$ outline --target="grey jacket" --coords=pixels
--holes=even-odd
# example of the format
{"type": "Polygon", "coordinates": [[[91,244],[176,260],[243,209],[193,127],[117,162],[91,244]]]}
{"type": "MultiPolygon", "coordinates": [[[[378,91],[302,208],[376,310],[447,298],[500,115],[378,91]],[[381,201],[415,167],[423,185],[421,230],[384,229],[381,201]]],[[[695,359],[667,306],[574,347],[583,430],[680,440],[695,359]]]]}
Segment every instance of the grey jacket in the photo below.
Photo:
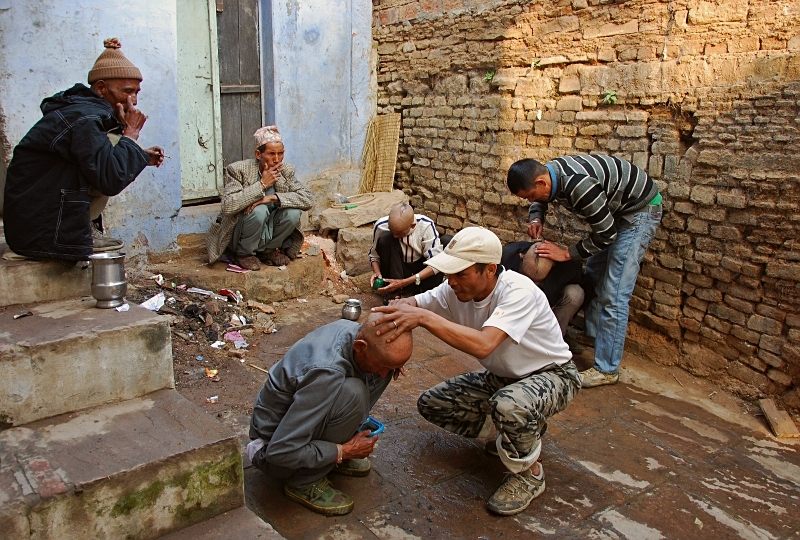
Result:
{"type": "MultiPolygon", "coordinates": [[[[206,242],[210,264],[219,259],[230,242],[236,225],[244,210],[263,196],[263,191],[260,183],[261,175],[258,169],[258,162],[254,158],[230,164],[224,171],[224,192],[222,196],[222,211],[207,233],[206,242]]],[[[295,179],[293,165],[285,163],[281,177],[275,185],[275,191],[281,208],[296,208],[302,210],[308,210],[313,202],[313,195],[307,187],[295,179]]],[[[303,233],[295,228],[290,237],[292,244],[286,255],[293,259],[297,257],[303,242],[303,233]]]]}
{"type": "Polygon", "coordinates": [[[393,378],[391,373],[386,377],[362,372],[354,362],[353,347],[360,325],[351,321],[339,320],[315,330],[293,345],[280,361],[269,370],[268,377],[254,404],[249,434],[251,440],[262,438],[267,448],[264,457],[267,462],[292,469],[305,468],[315,469],[336,462],[337,450],[335,443],[312,438],[315,432],[320,433],[333,404],[346,377],[356,377],[364,381],[370,394],[370,409],[393,378]]]}

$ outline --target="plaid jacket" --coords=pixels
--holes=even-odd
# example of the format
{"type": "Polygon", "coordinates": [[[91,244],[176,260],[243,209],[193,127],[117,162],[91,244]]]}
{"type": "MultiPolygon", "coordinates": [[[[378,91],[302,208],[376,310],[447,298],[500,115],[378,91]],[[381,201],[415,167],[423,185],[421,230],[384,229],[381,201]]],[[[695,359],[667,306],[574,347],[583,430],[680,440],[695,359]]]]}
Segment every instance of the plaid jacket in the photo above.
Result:
{"type": "MultiPolygon", "coordinates": [[[[206,242],[210,264],[219,259],[230,242],[236,225],[244,210],[264,195],[260,183],[261,175],[258,169],[258,162],[254,158],[229,164],[224,171],[224,192],[222,196],[222,211],[207,233],[206,242]]],[[[281,177],[275,185],[275,189],[281,208],[296,208],[307,211],[313,203],[313,195],[307,187],[295,179],[293,165],[285,163],[281,177]]],[[[303,241],[303,233],[295,228],[290,237],[292,244],[285,254],[292,259],[298,257],[303,241]]]]}

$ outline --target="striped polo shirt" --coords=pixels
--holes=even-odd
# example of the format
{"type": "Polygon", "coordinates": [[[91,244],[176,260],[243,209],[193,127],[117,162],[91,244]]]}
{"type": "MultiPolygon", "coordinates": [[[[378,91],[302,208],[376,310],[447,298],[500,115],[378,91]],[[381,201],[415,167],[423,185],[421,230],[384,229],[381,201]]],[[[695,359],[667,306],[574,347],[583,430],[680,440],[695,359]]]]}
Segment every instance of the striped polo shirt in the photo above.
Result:
{"type": "Polygon", "coordinates": [[[529,208],[529,219],[540,218],[543,222],[550,201],[556,200],[569,210],[585,219],[592,228],[588,237],[568,248],[573,260],[582,260],[606,248],[616,240],[617,232],[614,218],[625,218],[644,208],[658,193],[657,186],[647,173],[626,160],[611,156],[598,154],[566,156],[553,159],[546,164],[551,171],[554,187],[553,194],[547,202],[533,202],[529,208]]]}

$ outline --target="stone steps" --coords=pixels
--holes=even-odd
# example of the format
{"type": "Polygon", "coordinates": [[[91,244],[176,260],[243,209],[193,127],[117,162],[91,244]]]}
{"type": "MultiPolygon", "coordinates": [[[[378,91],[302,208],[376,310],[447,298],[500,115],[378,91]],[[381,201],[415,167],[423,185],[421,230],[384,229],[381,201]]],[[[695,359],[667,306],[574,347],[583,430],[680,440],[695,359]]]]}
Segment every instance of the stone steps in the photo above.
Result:
{"type": "Polygon", "coordinates": [[[62,540],[68,538],[121,538],[142,540],[156,538],[243,506],[242,462],[238,440],[229,430],[172,390],[162,390],[141,397],[0,431],[0,528],[7,539],[62,540]]]}
{"type": "Polygon", "coordinates": [[[94,308],[95,301],[90,298],[63,300],[41,304],[18,306],[0,313],[0,391],[0,427],[16,426],[70,412],[138,397],[157,390],[174,387],[171,342],[168,320],[137,305],[131,305],[128,312],[94,308]],[[33,315],[14,320],[13,315],[30,311],[33,315]]]}
{"type": "Polygon", "coordinates": [[[263,521],[246,507],[241,507],[199,524],[194,525],[175,533],[165,536],[160,540],[227,540],[231,539],[244,540],[280,540],[284,538],[272,528],[272,526],[263,521]]]}
{"type": "Polygon", "coordinates": [[[291,262],[284,271],[274,267],[263,265],[260,270],[242,274],[226,271],[226,264],[221,262],[211,265],[207,264],[206,254],[204,250],[181,253],[181,259],[148,265],[148,269],[155,274],[162,274],[165,279],[216,292],[223,289],[239,290],[246,298],[264,302],[280,301],[303,296],[319,291],[325,268],[324,258],[320,255],[302,257],[291,262]]]}
{"type": "Polygon", "coordinates": [[[88,264],[82,264],[57,261],[35,261],[31,260],[9,261],[2,258],[7,248],[6,243],[0,242],[0,307],[14,305],[50,301],[91,295],[91,289],[92,269],[88,264]]]}

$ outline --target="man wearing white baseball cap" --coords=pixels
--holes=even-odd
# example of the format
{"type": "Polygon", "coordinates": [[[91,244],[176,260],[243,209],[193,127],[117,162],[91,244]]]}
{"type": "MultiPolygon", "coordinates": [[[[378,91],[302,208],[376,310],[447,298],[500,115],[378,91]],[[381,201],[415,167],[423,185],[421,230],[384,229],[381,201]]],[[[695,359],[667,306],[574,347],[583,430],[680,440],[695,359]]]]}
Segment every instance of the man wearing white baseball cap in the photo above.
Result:
{"type": "Polygon", "coordinates": [[[372,309],[387,314],[375,321],[375,325],[392,322],[391,331],[379,330],[378,335],[386,332],[389,343],[401,332],[421,326],[450,345],[477,358],[486,370],[459,375],[424,392],[417,402],[419,413],[431,422],[457,434],[473,438],[488,437],[495,426],[497,438],[486,445],[487,451],[498,455],[511,474],[486,503],[488,509],[503,516],[522,512],[545,488],[544,472],[539,460],[542,436],[546,429],[546,419],[564,409],[580,389],[580,377],[553,313],[543,292],[527,277],[499,266],[503,248],[496,235],[483,227],[468,227],[457,233],[443,251],[425,263],[448,277],[446,281],[434,289],[412,297],[393,301],[387,306],[372,309]]]}

